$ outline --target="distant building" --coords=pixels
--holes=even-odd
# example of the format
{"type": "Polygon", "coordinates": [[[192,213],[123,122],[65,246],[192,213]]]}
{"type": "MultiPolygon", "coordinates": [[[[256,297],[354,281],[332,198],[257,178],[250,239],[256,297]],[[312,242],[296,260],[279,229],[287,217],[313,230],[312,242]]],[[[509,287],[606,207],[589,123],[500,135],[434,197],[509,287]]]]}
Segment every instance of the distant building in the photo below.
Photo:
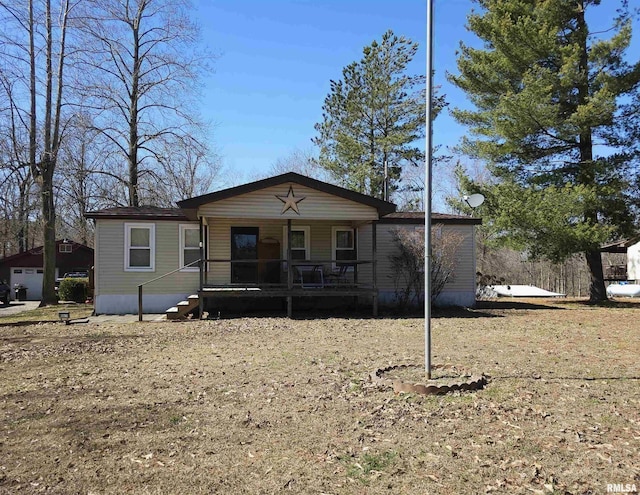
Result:
{"type": "MultiPolygon", "coordinates": [[[[42,296],[42,287],[44,270],[43,265],[43,247],[39,246],[30,250],[0,259],[0,280],[6,280],[12,288],[16,285],[20,285],[26,288],[26,300],[40,300],[42,296]]],[[[67,273],[77,271],[87,271],[93,266],[94,250],[86,245],[75,242],[71,240],[64,239],[56,241],[56,264],[55,275],[57,279],[67,273]]]]}

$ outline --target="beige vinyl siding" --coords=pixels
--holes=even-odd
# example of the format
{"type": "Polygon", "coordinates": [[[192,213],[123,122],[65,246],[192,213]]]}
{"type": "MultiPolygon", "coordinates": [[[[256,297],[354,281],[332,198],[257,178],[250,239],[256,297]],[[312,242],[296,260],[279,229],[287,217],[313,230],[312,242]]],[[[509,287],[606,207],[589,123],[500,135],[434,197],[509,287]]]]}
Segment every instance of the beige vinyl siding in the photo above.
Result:
{"type": "Polygon", "coordinates": [[[353,220],[370,220],[377,219],[377,212],[375,208],[297,184],[291,183],[270,187],[201,206],[198,211],[199,215],[212,218],[254,218],[259,219],[276,218],[300,220],[309,219],[322,220],[326,219],[353,220]],[[282,215],[283,203],[276,196],[286,197],[291,185],[296,199],[305,198],[298,203],[299,215],[290,209],[282,215]]]}
{"type": "MultiPolygon", "coordinates": [[[[373,260],[372,245],[372,224],[361,225],[357,230],[356,236],[357,246],[357,257],[361,260],[373,260]]],[[[362,264],[357,267],[358,273],[358,282],[360,283],[373,285],[373,275],[372,277],[373,268],[372,264],[362,264]]],[[[378,285],[379,287],[380,275],[380,265],[379,260],[381,259],[379,255],[380,245],[380,240],[378,237],[377,242],[378,246],[377,265],[377,275],[378,285]]],[[[376,235],[379,236],[380,230],[380,225],[377,225],[376,230],[376,235]]]]}
{"type": "Polygon", "coordinates": [[[476,282],[475,253],[474,227],[469,225],[445,225],[441,228],[444,236],[448,232],[457,232],[463,236],[463,240],[457,252],[456,261],[455,275],[454,279],[446,284],[444,290],[457,291],[471,291],[475,293],[476,282]]]}
{"type": "MultiPolygon", "coordinates": [[[[130,220],[110,220],[98,219],[95,234],[99,254],[96,258],[96,295],[113,294],[136,294],[138,285],[165,274],[179,268],[179,225],[188,222],[166,221],[146,221],[137,222],[130,220]],[[155,271],[139,272],[125,271],[124,267],[125,257],[124,253],[125,245],[125,224],[155,224],[155,271]]],[[[144,294],[157,294],[183,292],[188,292],[197,290],[199,282],[199,272],[177,272],[161,280],[144,286],[144,294]]]]}
{"type": "MultiPolygon", "coordinates": [[[[240,218],[235,219],[223,218],[207,218],[209,229],[209,259],[221,259],[226,260],[230,259],[231,242],[230,237],[231,227],[259,227],[259,240],[267,238],[276,239],[280,245],[280,256],[283,260],[287,254],[283,252],[285,229],[287,224],[286,220],[275,220],[240,218]]],[[[327,260],[326,269],[331,268],[328,260],[332,260],[331,231],[332,226],[339,226],[352,227],[351,222],[339,221],[324,221],[297,219],[292,222],[292,226],[308,226],[310,235],[310,259],[321,261],[327,260]]],[[[230,263],[210,263],[207,283],[222,284],[230,282],[230,263]]],[[[281,282],[285,283],[287,278],[281,277],[281,282]]]]}
{"type": "MultiPolygon", "coordinates": [[[[475,265],[474,254],[473,225],[442,225],[443,236],[448,232],[459,232],[464,238],[457,254],[457,263],[454,279],[446,284],[444,291],[475,291],[475,265]]],[[[377,288],[382,291],[395,291],[394,272],[389,256],[395,252],[396,248],[392,238],[392,231],[397,228],[404,229],[415,229],[416,225],[378,224],[376,232],[377,236],[377,288]]],[[[360,253],[359,257],[369,259],[371,258],[371,225],[365,225],[361,230],[359,239],[360,253]]],[[[372,269],[367,265],[363,265],[359,272],[359,279],[368,282],[372,280],[372,269]]]]}

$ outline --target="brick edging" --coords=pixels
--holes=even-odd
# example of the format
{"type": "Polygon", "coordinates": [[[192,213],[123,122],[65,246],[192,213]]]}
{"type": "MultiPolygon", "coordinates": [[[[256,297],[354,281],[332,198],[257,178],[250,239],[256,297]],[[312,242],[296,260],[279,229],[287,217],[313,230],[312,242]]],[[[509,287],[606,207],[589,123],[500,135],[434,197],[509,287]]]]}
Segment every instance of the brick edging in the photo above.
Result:
{"type": "MultiPolygon", "coordinates": [[[[380,368],[374,371],[370,375],[370,380],[375,383],[392,387],[395,393],[416,393],[424,395],[442,395],[456,391],[475,391],[483,389],[488,384],[488,378],[485,374],[477,375],[471,375],[465,380],[459,382],[446,385],[438,385],[431,383],[427,384],[406,382],[399,379],[384,378],[384,374],[394,370],[416,367],[417,365],[407,364],[395,365],[384,368],[380,368]]],[[[431,369],[458,369],[451,365],[433,365],[431,369]]]]}

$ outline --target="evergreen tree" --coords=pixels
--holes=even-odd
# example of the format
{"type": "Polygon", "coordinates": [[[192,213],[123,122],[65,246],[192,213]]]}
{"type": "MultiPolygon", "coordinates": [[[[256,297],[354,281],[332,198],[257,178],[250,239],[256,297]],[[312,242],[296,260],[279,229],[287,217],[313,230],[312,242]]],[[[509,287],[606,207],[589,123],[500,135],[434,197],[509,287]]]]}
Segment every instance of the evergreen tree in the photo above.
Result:
{"type": "MultiPolygon", "coordinates": [[[[318,135],[312,140],[319,148],[319,162],[342,186],[383,199],[385,190],[384,175],[385,163],[388,170],[388,192],[396,190],[404,167],[418,165],[426,159],[419,140],[425,136],[425,75],[408,75],[404,72],[418,50],[418,45],[410,40],[387,31],[380,42],[376,41],[364,48],[362,60],[348,65],[342,72],[342,79],[331,82],[331,90],[323,105],[323,121],[315,125],[318,135]]],[[[437,108],[441,108],[443,102],[439,98],[437,108]]]]}
{"type": "Polygon", "coordinates": [[[612,36],[606,39],[590,32],[587,16],[600,4],[598,0],[476,0],[481,9],[468,15],[468,26],[485,44],[479,50],[463,44],[458,56],[459,75],[449,76],[451,81],[466,92],[476,109],[453,111],[457,120],[471,128],[473,136],[464,139],[462,148],[472,156],[486,160],[497,181],[484,189],[489,199],[485,207],[497,232],[509,232],[512,241],[526,247],[531,254],[559,261],[576,252],[584,253],[591,275],[590,298],[592,302],[606,299],[600,248],[602,242],[629,232],[633,222],[632,184],[637,173],[637,147],[631,138],[640,118],[628,102],[637,97],[640,78],[640,63],[631,66],[624,58],[631,39],[631,19],[625,1],[621,2],[617,18],[613,20],[612,36]]]}

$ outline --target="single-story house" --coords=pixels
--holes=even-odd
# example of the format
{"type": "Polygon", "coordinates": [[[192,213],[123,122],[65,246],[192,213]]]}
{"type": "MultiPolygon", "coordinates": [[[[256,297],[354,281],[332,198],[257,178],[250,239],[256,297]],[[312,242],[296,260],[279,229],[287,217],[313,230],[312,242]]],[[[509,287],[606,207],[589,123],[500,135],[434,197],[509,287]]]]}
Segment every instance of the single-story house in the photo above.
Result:
{"type": "MultiPolygon", "coordinates": [[[[0,280],[6,280],[12,288],[18,284],[26,289],[26,300],[40,300],[42,296],[42,288],[44,272],[43,265],[43,247],[39,246],[30,250],[0,259],[0,280]]],[[[56,241],[56,263],[55,274],[56,278],[62,277],[65,273],[79,271],[88,271],[93,265],[94,249],[71,240],[63,239],[56,241]]]]}
{"type": "MultiPolygon", "coordinates": [[[[424,213],[398,213],[394,204],[294,173],[288,173],[181,201],[176,208],[138,207],[118,207],[85,213],[95,221],[95,275],[94,301],[96,314],[137,313],[140,301],[145,313],[168,312],[167,317],[178,317],[197,306],[201,311],[214,311],[235,299],[259,301],[268,298],[286,303],[287,312],[291,316],[294,300],[356,300],[370,303],[375,314],[379,303],[391,304],[395,296],[393,271],[389,256],[395,247],[391,239],[394,229],[424,229],[424,213]]],[[[433,214],[433,223],[460,233],[463,239],[459,249],[457,272],[441,293],[440,303],[472,307],[475,301],[475,251],[474,228],[481,220],[468,217],[433,214]]]]}

